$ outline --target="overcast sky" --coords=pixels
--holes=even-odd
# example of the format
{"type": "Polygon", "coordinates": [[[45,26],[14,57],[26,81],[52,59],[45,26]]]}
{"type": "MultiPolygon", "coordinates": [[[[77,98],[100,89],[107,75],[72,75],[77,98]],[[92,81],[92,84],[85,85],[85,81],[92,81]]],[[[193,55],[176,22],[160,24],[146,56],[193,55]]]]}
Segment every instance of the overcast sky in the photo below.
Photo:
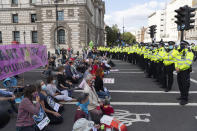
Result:
{"type": "Polygon", "coordinates": [[[152,13],[157,10],[165,8],[166,2],[168,2],[171,0],[104,0],[106,4],[106,9],[105,22],[106,24],[112,26],[110,25],[117,24],[122,30],[123,22],[123,16],[125,23],[126,31],[134,32],[135,30],[141,28],[139,27],[146,26],[147,24],[147,17],[152,13]]]}

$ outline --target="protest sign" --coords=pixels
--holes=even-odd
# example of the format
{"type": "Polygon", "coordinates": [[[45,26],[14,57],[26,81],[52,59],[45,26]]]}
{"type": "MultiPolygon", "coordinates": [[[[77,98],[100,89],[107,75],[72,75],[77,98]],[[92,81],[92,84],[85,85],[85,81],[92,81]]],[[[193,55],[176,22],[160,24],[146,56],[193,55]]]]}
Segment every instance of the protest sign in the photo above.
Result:
{"type": "Polygon", "coordinates": [[[46,46],[41,45],[37,44],[22,44],[18,45],[1,45],[0,48],[0,80],[20,74],[45,65],[48,63],[47,55],[47,51],[46,46]]]}
{"type": "Polygon", "coordinates": [[[48,117],[44,111],[42,107],[43,106],[40,106],[40,110],[38,114],[33,116],[34,121],[37,126],[39,129],[39,130],[43,130],[50,122],[49,118],[48,117]]]}
{"type": "Polygon", "coordinates": [[[59,111],[60,105],[61,104],[56,103],[52,97],[51,96],[47,96],[47,102],[50,107],[57,112],[59,111]]]}

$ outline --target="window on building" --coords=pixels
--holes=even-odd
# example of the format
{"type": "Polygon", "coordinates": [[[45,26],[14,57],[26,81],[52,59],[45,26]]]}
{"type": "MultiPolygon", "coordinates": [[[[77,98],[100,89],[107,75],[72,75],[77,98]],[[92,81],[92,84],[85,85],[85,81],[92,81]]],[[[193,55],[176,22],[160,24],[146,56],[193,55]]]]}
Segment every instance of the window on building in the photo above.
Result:
{"type": "Polygon", "coordinates": [[[36,2],[36,0],[30,0],[30,4],[35,4],[36,2]]]}
{"type": "Polygon", "coordinates": [[[63,21],[64,19],[64,12],[62,11],[58,11],[57,14],[57,20],[59,21],[63,21]]]}
{"type": "Polygon", "coordinates": [[[12,17],[13,23],[18,23],[18,14],[13,14],[12,17]]]}
{"type": "Polygon", "coordinates": [[[18,0],[12,0],[12,5],[18,5],[18,0]]]}
{"type": "Polygon", "coordinates": [[[161,19],[161,21],[164,21],[164,19],[161,19]]]}
{"type": "Polygon", "coordinates": [[[21,42],[20,41],[20,32],[18,31],[13,31],[13,41],[21,42]]]}
{"type": "Polygon", "coordinates": [[[38,43],[38,38],[37,31],[32,31],[32,35],[31,33],[32,37],[32,43],[38,43]]]}
{"type": "Polygon", "coordinates": [[[31,22],[34,23],[37,21],[37,15],[35,14],[31,14],[31,22]]]}
{"type": "Polygon", "coordinates": [[[2,32],[0,30],[0,43],[2,43],[2,32]]]}
{"type": "Polygon", "coordinates": [[[58,36],[57,34],[58,38],[58,43],[61,44],[65,44],[65,30],[61,29],[59,30],[58,31],[58,36]]]}

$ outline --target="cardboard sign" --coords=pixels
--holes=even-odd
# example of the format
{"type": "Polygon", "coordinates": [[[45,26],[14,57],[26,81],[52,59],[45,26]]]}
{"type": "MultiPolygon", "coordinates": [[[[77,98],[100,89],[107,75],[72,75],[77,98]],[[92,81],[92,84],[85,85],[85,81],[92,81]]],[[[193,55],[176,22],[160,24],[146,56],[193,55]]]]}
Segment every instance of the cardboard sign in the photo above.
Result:
{"type": "Polygon", "coordinates": [[[57,112],[59,111],[60,105],[61,104],[56,103],[54,100],[51,96],[47,96],[47,102],[49,106],[57,112]]]}
{"type": "Polygon", "coordinates": [[[40,106],[40,110],[38,114],[33,116],[34,121],[37,126],[40,130],[43,130],[50,122],[49,118],[48,117],[44,111],[42,107],[43,106],[40,106]]]}
{"type": "Polygon", "coordinates": [[[114,78],[104,78],[103,80],[104,84],[114,84],[114,80],[115,82],[114,78]]]}

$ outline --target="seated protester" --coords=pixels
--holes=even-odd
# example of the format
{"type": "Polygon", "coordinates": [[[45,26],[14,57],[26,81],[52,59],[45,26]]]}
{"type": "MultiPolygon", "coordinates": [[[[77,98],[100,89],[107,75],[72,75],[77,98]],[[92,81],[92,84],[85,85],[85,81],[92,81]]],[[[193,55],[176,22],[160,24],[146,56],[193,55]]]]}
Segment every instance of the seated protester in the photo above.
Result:
{"type": "Polygon", "coordinates": [[[93,121],[88,121],[87,119],[83,118],[82,118],[78,120],[74,123],[73,128],[73,130],[71,131],[97,131],[98,130],[99,131],[100,127],[101,129],[100,125],[95,125],[93,121]]]}
{"type": "Polygon", "coordinates": [[[99,101],[101,100],[99,99],[97,94],[93,86],[93,77],[92,75],[88,75],[85,80],[86,80],[84,91],[84,93],[88,93],[89,95],[89,100],[88,111],[92,121],[93,121],[97,124],[101,123],[100,122],[100,120],[102,116],[102,110],[100,109],[100,105],[101,105],[103,104],[99,101]]]}
{"type": "Polygon", "coordinates": [[[45,83],[41,80],[39,81],[37,81],[36,84],[37,91],[40,98],[40,103],[42,106],[45,112],[50,120],[50,124],[59,124],[63,122],[63,118],[60,113],[63,109],[63,106],[60,106],[59,110],[57,113],[49,104],[56,102],[52,99],[49,101],[47,100],[52,96],[48,96],[46,92],[45,91],[46,87],[45,83]]]}
{"type": "Polygon", "coordinates": [[[104,115],[109,115],[109,116],[113,115],[114,111],[113,107],[110,105],[110,101],[109,100],[105,100],[103,106],[101,107],[104,115]]]}
{"type": "Polygon", "coordinates": [[[36,88],[32,85],[28,86],[25,86],[24,93],[24,98],[20,104],[19,105],[18,114],[16,122],[16,131],[33,131],[37,130],[35,128],[35,124],[33,118],[33,116],[38,114],[40,109],[40,103],[39,105],[40,100],[39,96],[35,96],[37,97],[35,98],[37,103],[35,104],[33,104],[34,98],[34,93],[36,92],[36,88]]]}
{"type": "Polygon", "coordinates": [[[14,101],[15,99],[15,97],[13,93],[8,91],[0,90],[0,101],[14,101]]]}
{"type": "Polygon", "coordinates": [[[82,93],[77,100],[78,100],[78,103],[76,105],[78,106],[77,109],[74,120],[74,122],[81,118],[85,118],[88,119],[88,112],[89,98],[88,96],[90,96],[86,93],[82,93]]]}
{"type": "Polygon", "coordinates": [[[93,74],[95,74],[97,69],[99,68],[98,61],[99,60],[95,60],[93,65],[92,68],[91,74],[95,75],[93,74]]]}
{"type": "Polygon", "coordinates": [[[76,101],[76,99],[74,99],[68,96],[68,91],[67,90],[61,91],[57,89],[56,84],[56,80],[51,76],[47,78],[47,82],[46,93],[51,96],[57,99],[58,100],[63,101],[61,100],[68,101],[76,101]]]}
{"type": "Polygon", "coordinates": [[[16,78],[14,77],[10,77],[6,78],[3,82],[3,86],[8,90],[12,92],[14,91],[14,87],[17,87],[18,82],[16,78]]]}
{"type": "Polygon", "coordinates": [[[78,83],[78,80],[74,75],[71,70],[71,67],[73,63],[73,61],[69,60],[66,65],[65,70],[66,75],[68,80],[69,80],[74,83],[78,83]]]}
{"type": "Polygon", "coordinates": [[[72,95],[72,89],[73,91],[72,86],[73,86],[72,82],[70,82],[65,79],[67,79],[64,71],[64,67],[59,67],[58,70],[59,72],[57,76],[58,84],[58,89],[61,91],[67,90],[68,92],[69,97],[73,96],[72,95]]]}
{"type": "Polygon", "coordinates": [[[84,74],[84,76],[82,77],[84,77],[82,81],[78,87],[80,88],[78,89],[84,89],[86,81],[85,82],[85,78],[89,75],[91,75],[91,73],[90,73],[92,69],[90,68],[92,67],[89,67],[84,74]]]}
{"type": "Polygon", "coordinates": [[[105,98],[109,99],[110,98],[110,94],[108,90],[105,88],[104,90],[103,83],[103,72],[102,68],[98,68],[95,75],[96,75],[96,77],[95,81],[94,86],[99,98],[105,99],[105,98]]]}

